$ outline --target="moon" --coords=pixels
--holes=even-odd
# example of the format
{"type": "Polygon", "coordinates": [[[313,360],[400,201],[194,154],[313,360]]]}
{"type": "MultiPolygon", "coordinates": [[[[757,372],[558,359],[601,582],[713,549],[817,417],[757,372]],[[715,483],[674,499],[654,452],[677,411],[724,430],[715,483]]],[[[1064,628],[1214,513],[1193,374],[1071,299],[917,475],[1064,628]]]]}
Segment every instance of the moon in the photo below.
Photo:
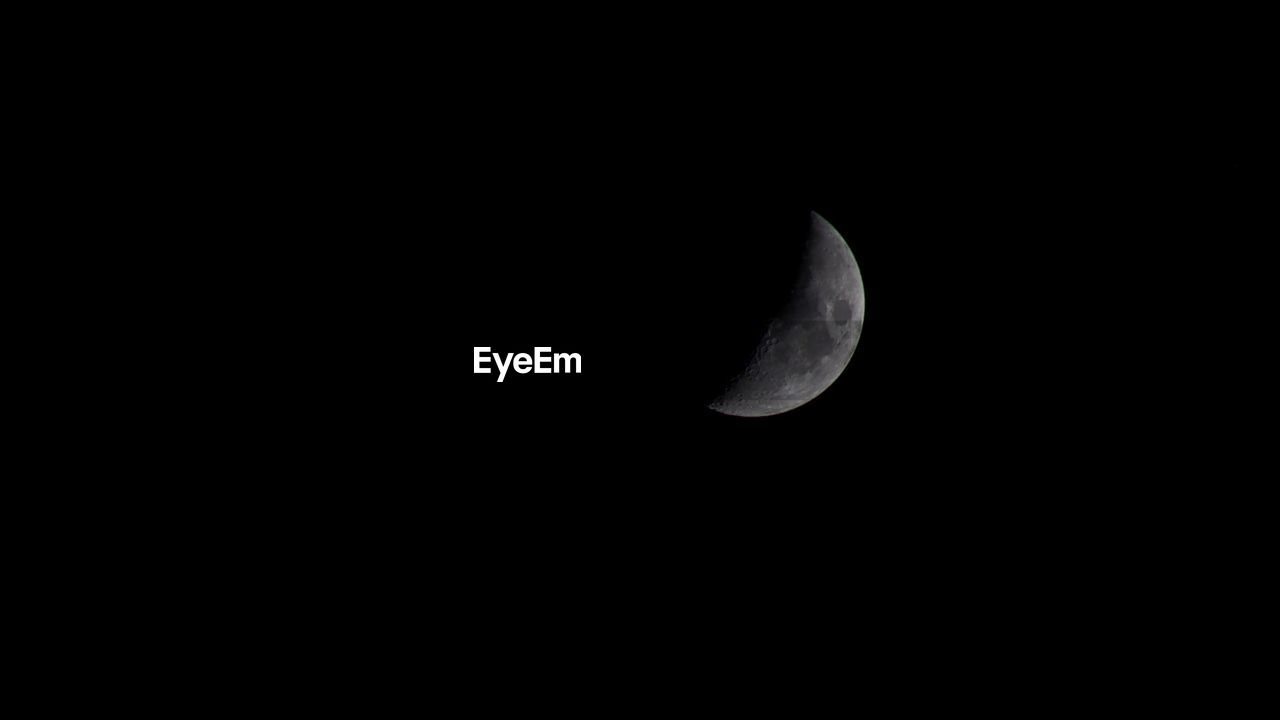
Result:
{"type": "Polygon", "coordinates": [[[727,415],[750,417],[770,416],[790,411],[812,400],[826,390],[842,373],[850,361],[861,334],[865,309],[863,284],[859,267],[847,243],[827,221],[815,212],[811,212],[807,239],[798,276],[783,308],[772,318],[745,367],[731,379],[721,394],[708,405],[711,409],[727,415]]]}

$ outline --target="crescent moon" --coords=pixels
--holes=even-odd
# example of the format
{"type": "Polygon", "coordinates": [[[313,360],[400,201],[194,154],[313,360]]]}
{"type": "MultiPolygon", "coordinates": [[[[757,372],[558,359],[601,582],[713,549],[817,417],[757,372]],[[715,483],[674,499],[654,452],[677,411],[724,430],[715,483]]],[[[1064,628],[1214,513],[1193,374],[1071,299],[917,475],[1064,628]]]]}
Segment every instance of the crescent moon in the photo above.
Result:
{"type": "Polygon", "coordinates": [[[859,267],[847,243],[827,221],[815,212],[811,212],[809,229],[800,271],[785,307],[774,316],[745,366],[709,406],[712,410],[729,415],[751,417],[776,415],[796,408],[814,399],[834,383],[848,365],[861,335],[865,308],[863,283],[859,267]]]}

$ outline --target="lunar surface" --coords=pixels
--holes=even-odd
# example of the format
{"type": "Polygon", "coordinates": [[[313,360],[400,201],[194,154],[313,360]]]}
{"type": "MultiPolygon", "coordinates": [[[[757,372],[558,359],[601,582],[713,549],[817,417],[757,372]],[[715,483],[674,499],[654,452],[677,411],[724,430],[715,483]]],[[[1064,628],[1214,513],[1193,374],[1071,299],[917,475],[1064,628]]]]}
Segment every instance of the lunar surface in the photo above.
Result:
{"type": "Polygon", "coordinates": [[[809,233],[799,275],[784,308],[773,318],[744,369],[730,381],[723,393],[708,406],[712,409],[728,415],[755,417],[779,414],[803,405],[823,392],[838,378],[849,363],[861,333],[864,315],[864,292],[859,268],[847,243],[826,220],[816,213],[811,213],[809,233]]]}

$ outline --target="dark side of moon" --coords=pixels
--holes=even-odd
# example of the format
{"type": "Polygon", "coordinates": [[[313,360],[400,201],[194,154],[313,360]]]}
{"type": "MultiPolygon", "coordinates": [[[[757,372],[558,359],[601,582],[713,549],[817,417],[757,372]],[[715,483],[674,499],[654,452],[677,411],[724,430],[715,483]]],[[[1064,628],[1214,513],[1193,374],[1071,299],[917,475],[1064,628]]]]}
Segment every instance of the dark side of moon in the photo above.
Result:
{"type": "Polygon", "coordinates": [[[770,321],[750,358],[709,407],[723,414],[748,417],[776,415],[796,408],[814,399],[834,383],[848,365],[861,335],[864,315],[864,293],[860,270],[847,243],[827,221],[816,213],[810,213],[809,231],[798,275],[785,305],[770,321]]]}

